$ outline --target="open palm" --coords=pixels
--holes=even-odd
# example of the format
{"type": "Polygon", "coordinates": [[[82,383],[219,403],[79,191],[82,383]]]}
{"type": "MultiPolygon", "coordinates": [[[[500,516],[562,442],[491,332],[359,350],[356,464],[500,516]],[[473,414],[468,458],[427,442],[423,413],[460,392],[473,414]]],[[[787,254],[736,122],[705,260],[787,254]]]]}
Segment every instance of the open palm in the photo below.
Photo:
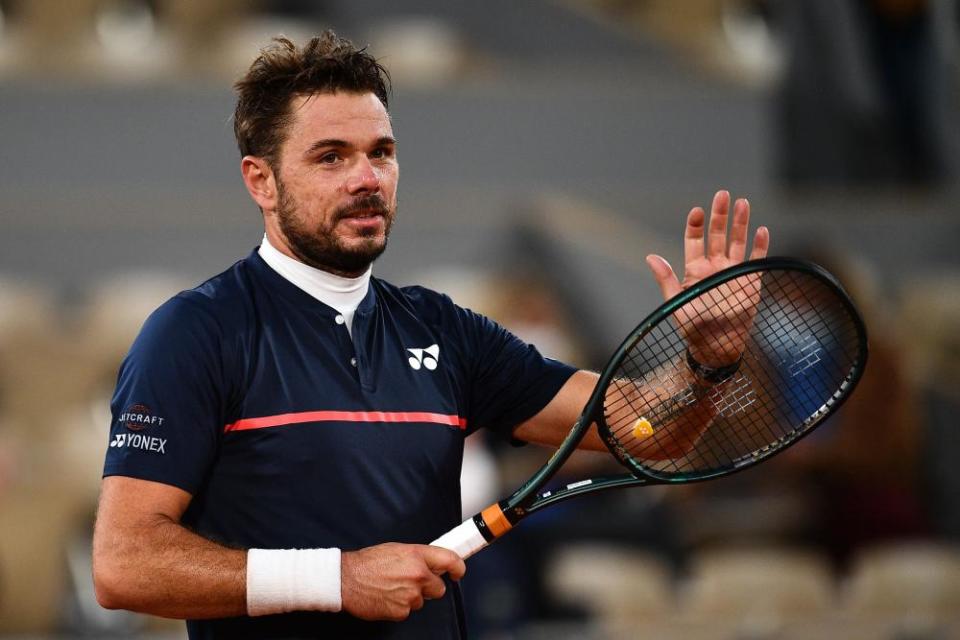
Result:
{"type": "MultiPolygon", "coordinates": [[[[734,203],[728,240],[728,220],[730,216],[730,194],[726,191],[720,191],[714,196],[708,228],[705,210],[699,207],[693,208],[688,215],[684,235],[684,273],[682,283],[667,261],[658,255],[647,256],[647,262],[666,300],[697,282],[721,270],[742,262],[746,255],[750,213],[750,207],[747,199],[739,199],[734,203]]],[[[688,303],[675,312],[674,317],[692,355],[697,362],[710,367],[721,367],[737,361],[744,349],[760,297],[760,277],[754,274],[735,279],[688,303]]],[[[750,260],[765,257],[769,246],[769,231],[761,226],[754,236],[750,260]]]]}

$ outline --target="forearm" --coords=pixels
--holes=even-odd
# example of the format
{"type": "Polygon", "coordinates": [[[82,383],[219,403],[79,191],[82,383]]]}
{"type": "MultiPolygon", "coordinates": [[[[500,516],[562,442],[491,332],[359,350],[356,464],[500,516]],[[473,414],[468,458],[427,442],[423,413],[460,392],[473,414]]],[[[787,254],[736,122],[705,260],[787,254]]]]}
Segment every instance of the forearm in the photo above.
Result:
{"type": "Polygon", "coordinates": [[[147,522],[132,523],[126,526],[113,523],[107,527],[98,522],[94,543],[94,579],[98,599],[103,607],[114,609],[124,609],[166,617],[187,619],[237,616],[246,614],[246,551],[224,547],[194,533],[165,516],[159,515],[147,522]]]}
{"type": "Polygon", "coordinates": [[[725,383],[709,383],[697,378],[683,363],[662,366],[651,382],[638,384],[635,380],[625,381],[624,390],[619,390],[620,398],[608,399],[607,421],[609,427],[621,441],[630,440],[642,443],[634,451],[635,457],[652,460],[662,460],[680,458],[692,450],[720,412],[715,400],[723,395],[725,383]]]}
{"type": "MultiPolygon", "coordinates": [[[[711,383],[697,378],[684,359],[664,364],[652,375],[640,380],[624,378],[614,381],[608,386],[604,412],[607,425],[613,432],[622,434],[622,429],[633,430],[640,418],[645,418],[658,437],[649,439],[649,459],[666,459],[680,456],[694,447],[719,413],[718,399],[722,400],[731,382],[711,383]]],[[[598,374],[587,371],[577,371],[544,409],[533,418],[518,426],[513,435],[520,440],[556,447],[563,441],[582,411],[598,380],[598,374]]],[[[594,425],[585,435],[578,449],[607,450],[594,425]]]]}

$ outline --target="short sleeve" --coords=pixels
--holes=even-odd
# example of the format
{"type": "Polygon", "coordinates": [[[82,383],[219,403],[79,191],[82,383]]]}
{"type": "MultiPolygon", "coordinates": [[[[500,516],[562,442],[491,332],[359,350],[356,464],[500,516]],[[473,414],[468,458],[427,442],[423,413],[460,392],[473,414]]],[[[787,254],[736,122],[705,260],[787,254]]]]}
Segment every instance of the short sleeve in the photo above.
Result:
{"type": "Polygon", "coordinates": [[[187,294],[181,294],[163,305],[149,317],[120,368],[117,386],[111,402],[112,419],[103,476],[119,475],[171,484],[192,493],[196,492],[213,460],[224,421],[226,391],[221,353],[222,337],[220,329],[213,316],[187,294]]]}
{"type": "Polygon", "coordinates": [[[515,427],[535,415],[549,403],[576,369],[558,361],[542,356],[534,346],[526,343],[489,318],[458,307],[462,324],[466,329],[471,355],[471,377],[469,386],[470,402],[467,422],[469,429],[486,428],[509,437],[515,427]]]}

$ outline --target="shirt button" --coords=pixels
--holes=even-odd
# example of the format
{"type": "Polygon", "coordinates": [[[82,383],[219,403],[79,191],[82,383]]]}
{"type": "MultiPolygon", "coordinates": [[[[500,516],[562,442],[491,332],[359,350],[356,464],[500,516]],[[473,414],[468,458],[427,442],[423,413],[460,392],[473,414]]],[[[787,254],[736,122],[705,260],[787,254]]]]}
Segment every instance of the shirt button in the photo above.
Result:
{"type": "Polygon", "coordinates": [[[352,359],[351,357],[350,364],[354,367],[358,366],[357,365],[357,361],[355,357],[353,357],[352,359]]]}
{"type": "Polygon", "coordinates": [[[335,320],[336,324],[341,325],[345,323],[345,319],[343,315],[338,314],[335,318],[335,320]]]}

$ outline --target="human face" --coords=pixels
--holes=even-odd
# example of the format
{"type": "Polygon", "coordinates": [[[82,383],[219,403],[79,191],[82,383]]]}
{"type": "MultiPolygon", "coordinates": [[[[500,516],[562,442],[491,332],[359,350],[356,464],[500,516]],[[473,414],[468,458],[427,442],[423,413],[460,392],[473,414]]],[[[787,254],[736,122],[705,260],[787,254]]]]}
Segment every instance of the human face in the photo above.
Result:
{"type": "Polygon", "coordinates": [[[292,121],[280,150],[276,179],[277,197],[275,211],[265,213],[268,235],[273,243],[275,237],[296,258],[309,265],[339,275],[354,277],[362,274],[385,249],[396,210],[396,191],[399,171],[396,156],[396,145],[388,115],[382,103],[371,93],[340,93],[296,97],[291,104],[292,121]]]}

